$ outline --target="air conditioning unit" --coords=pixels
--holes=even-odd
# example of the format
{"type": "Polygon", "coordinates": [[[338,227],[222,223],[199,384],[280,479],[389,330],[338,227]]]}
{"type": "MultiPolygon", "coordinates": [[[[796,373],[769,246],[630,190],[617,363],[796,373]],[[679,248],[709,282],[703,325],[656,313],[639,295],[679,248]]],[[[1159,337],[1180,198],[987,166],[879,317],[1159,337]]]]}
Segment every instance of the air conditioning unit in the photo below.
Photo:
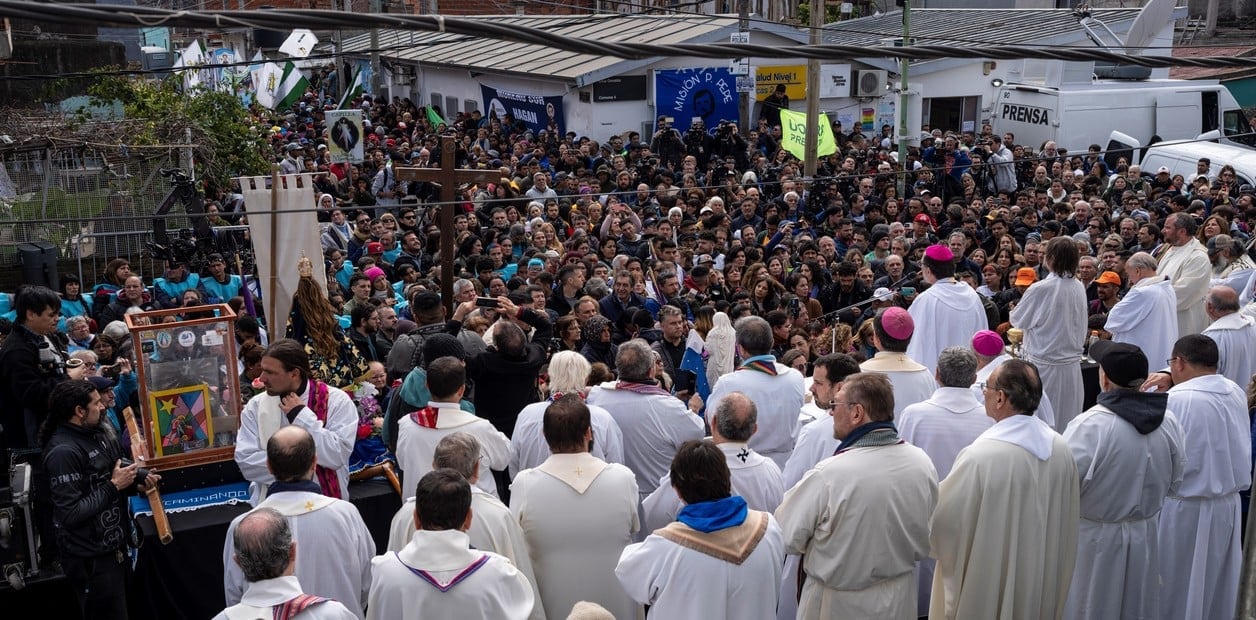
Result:
{"type": "Polygon", "coordinates": [[[884,70],[863,70],[859,71],[854,71],[855,75],[852,81],[852,96],[861,98],[870,97],[879,97],[885,93],[888,76],[888,72],[884,70]]]}

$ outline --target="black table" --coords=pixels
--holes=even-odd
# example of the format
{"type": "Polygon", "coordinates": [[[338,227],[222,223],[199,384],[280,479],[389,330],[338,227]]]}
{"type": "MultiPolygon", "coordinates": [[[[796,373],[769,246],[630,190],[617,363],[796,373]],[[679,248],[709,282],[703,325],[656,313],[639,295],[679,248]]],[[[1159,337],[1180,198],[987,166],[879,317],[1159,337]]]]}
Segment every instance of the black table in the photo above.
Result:
{"type": "MultiPolygon", "coordinates": [[[[169,545],[160,545],[150,516],[140,516],[138,520],[144,540],[138,555],[133,583],[129,594],[132,618],[206,620],[225,608],[222,556],[227,528],[233,519],[251,508],[248,504],[218,505],[168,515],[175,538],[169,545]]],[[[357,506],[376,543],[377,553],[386,549],[391,519],[401,505],[401,500],[386,481],[380,479],[351,483],[349,489],[351,501],[357,506]]]]}

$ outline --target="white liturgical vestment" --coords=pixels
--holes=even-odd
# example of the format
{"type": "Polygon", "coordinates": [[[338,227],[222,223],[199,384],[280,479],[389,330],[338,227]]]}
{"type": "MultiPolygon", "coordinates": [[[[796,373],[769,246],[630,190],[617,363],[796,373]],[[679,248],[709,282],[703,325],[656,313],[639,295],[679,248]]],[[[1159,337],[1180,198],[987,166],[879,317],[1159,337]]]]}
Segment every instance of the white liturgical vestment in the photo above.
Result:
{"type": "Polygon", "coordinates": [[[751,552],[739,563],[682,545],[653,533],[643,541],[625,548],[616,569],[617,576],[631,597],[639,602],[650,605],[650,618],[659,620],[714,618],[725,620],[761,620],[775,616],[777,604],[776,582],[780,577],[784,551],[780,528],[770,514],[750,511],[747,519],[767,519],[767,527],[751,552]]]}
{"type": "Polygon", "coordinates": [[[1072,420],[1064,434],[1077,464],[1080,481],[1080,520],[1077,558],[1064,616],[1079,620],[1105,620],[1111,618],[1159,618],[1161,594],[1157,537],[1160,511],[1166,496],[1177,491],[1185,464],[1182,431],[1174,414],[1166,411],[1160,426],[1145,435],[1101,403],[1072,420]]]}
{"type": "Polygon", "coordinates": [[[619,556],[639,528],[637,488],[634,475],[625,466],[603,462],[587,453],[553,455],[538,467],[520,472],[512,486],[511,509],[523,532],[531,554],[534,570],[544,604],[551,617],[562,617],[578,602],[582,600],[598,603],[622,620],[641,620],[645,611],[627,595],[614,573],[619,556]]]}
{"type": "Polygon", "coordinates": [[[990,328],[984,306],[979,295],[970,285],[949,278],[936,282],[914,299],[908,309],[916,328],[906,351],[907,356],[928,368],[931,375],[936,368],[937,359],[942,350],[950,346],[970,346],[974,333],[990,328]]]}
{"type": "Polygon", "coordinates": [[[1052,272],[1044,279],[1031,285],[1009,316],[1010,324],[1023,330],[1025,358],[1037,366],[1043,386],[1042,392],[1048,396],[1053,407],[1056,432],[1062,431],[1070,420],[1081,412],[1084,393],[1081,365],[1083,346],[1087,333],[1087,305],[1085,287],[1075,277],[1062,278],[1052,272]]]}
{"type": "Polygon", "coordinates": [[[801,373],[782,364],[775,363],[778,374],[775,376],[747,368],[740,368],[729,374],[724,375],[712,390],[706,404],[707,411],[714,411],[725,396],[733,392],[742,392],[756,404],[758,415],[758,430],[749,442],[751,448],[774,461],[779,467],[783,467],[794,447],[799,429],[799,414],[804,402],[804,380],[801,373]]]}
{"type": "Polygon", "coordinates": [[[1168,406],[1177,416],[1182,428],[1187,461],[1182,481],[1176,493],[1164,501],[1158,531],[1160,564],[1162,618],[1232,618],[1236,608],[1241,564],[1240,529],[1241,522],[1239,492],[1251,485],[1251,435],[1245,395],[1241,388],[1221,375],[1206,375],[1187,380],[1170,388],[1168,406]]]}
{"type": "Polygon", "coordinates": [[[690,439],[701,439],[704,435],[704,422],[676,398],[656,388],[658,393],[640,393],[627,389],[617,388],[615,381],[593,388],[588,397],[588,404],[604,407],[616,421],[623,435],[624,463],[635,475],[641,500],[656,488],[660,479],[669,472],[672,459],[680,445],[690,439]]]}
{"type": "MultiPolygon", "coordinates": [[[[749,509],[772,513],[780,504],[784,491],[780,470],[773,461],[755,452],[746,443],[727,442],[716,445],[724,453],[731,476],[732,493],[745,499],[749,509]]],[[[673,522],[684,504],[671,485],[670,474],[661,480],[658,487],[643,501],[644,529],[651,532],[673,522]]]]}
{"type": "MultiPolygon", "coordinates": [[[[287,517],[293,539],[298,545],[295,573],[306,593],[337,600],[358,617],[363,617],[363,606],[370,583],[370,564],[376,550],[374,541],[357,508],[351,502],[328,497],[316,492],[284,491],[267,497],[258,507],[271,507],[287,517]],[[336,570],[327,570],[328,566],[335,566],[336,570]]],[[[233,519],[227,531],[223,553],[225,599],[228,606],[240,602],[247,584],[239,566],[232,557],[234,553],[233,533],[246,513],[233,519]]]]}
{"type": "MultiPolygon", "coordinates": [[[[351,398],[342,390],[329,385],[326,422],[320,422],[308,405],[310,393],[308,381],[300,396],[302,408],[291,423],[301,427],[310,433],[315,442],[318,465],[336,471],[342,498],[348,500],[348,462],[354,446],[359,418],[357,410],[351,398]]],[[[234,458],[244,478],[250,482],[250,502],[255,506],[264,498],[265,488],[275,480],[266,465],[266,442],[278,429],[289,424],[286,415],[279,408],[279,397],[262,392],[250,399],[242,411],[235,445],[234,458]]]]}
{"type": "Polygon", "coordinates": [[[505,620],[527,620],[534,602],[532,589],[523,574],[507,559],[494,553],[469,548],[467,533],[455,530],[428,531],[418,529],[408,545],[398,552],[388,552],[373,559],[371,586],[368,599],[368,620],[391,620],[403,618],[489,618],[505,620]]]}
{"type": "Polygon", "coordinates": [[[1221,317],[1211,323],[1202,333],[1213,339],[1217,344],[1220,356],[1217,373],[1228,378],[1244,389],[1251,381],[1252,376],[1256,369],[1256,321],[1237,312],[1221,317]]]}
{"type": "Polygon", "coordinates": [[[936,389],[937,385],[931,370],[908,355],[900,353],[880,351],[871,359],[860,364],[861,372],[876,372],[884,374],[889,378],[893,388],[895,418],[908,406],[928,399],[936,389]]]}
{"type": "MultiPolygon", "coordinates": [[[[543,433],[544,412],[553,401],[549,399],[525,406],[520,412],[510,439],[511,453],[509,472],[512,478],[525,469],[535,468],[546,460],[551,454],[543,433]]],[[[591,455],[608,462],[622,464],[624,460],[623,445],[623,436],[618,425],[604,408],[596,406],[589,406],[593,438],[590,448],[591,455]]]]}
{"type": "MultiPolygon", "coordinates": [[[[277,578],[248,583],[239,604],[229,606],[211,620],[255,620],[273,617],[275,607],[283,604],[305,593],[296,576],[283,576],[277,578]]],[[[340,602],[332,599],[306,607],[291,620],[356,620],[361,617],[354,614],[340,602]]]]}
{"type": "Polygon", "coordinates": [[[1178,321],[1178,337],[1202,332],[1208,324],[1208,318],[1204,305],[1204,300],[1211,282],[1211,263],[1205,247],[1196,239],[1192,238],[1181,247],[1170,247],[1160,259],[1157,269],[1157,274],[1167,276],[1175,292],[1178,321]]]}
{"type": "Polygon", "coordinates": [[[1132,285],[1122,299],[1109,311],[1104,329],[1110,333],[1112,341],[1131,344],[1140,347],[1147,359],[1151,368],[1160,368],[1171,355],[1172,347],[1179,337],[1176,297],[1171,283],[1162,276],[1145,277],[1132,285]]]}
{"type": "Polygon", "coordinates": [[[398,420],[397,461],[404,474],[403,497],[407,499],[413,497],[416,486],[421,477],[431,471],[436,447],[443,438],[456,432],[465,432],[474,436],[481,445],[480,474],[476,487],[497,496],[496,483],[489,469],[501,471],[507,468],[510,456],[510,440],[487,420],[465,411],[456,403],[429,402],[429,406],[437,408],[438,412],[435,429],[421,426],[412,419],[412,414],[403,416],[398,420]]]}

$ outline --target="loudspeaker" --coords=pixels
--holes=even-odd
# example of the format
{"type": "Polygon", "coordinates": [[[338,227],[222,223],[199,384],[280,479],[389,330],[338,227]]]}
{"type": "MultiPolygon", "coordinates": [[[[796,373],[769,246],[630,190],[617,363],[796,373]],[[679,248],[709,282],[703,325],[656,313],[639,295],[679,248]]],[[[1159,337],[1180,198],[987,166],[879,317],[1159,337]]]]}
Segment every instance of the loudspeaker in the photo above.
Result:
{"type": "Polygon", "coordinates": [[[55,291],[59,291],[59,278],[57,272],[57,247],[51,243],[46,241],[34,241],[34,242],[18,244],[17,249],[21,266],[23,284],[44,286],[55,291]]]}

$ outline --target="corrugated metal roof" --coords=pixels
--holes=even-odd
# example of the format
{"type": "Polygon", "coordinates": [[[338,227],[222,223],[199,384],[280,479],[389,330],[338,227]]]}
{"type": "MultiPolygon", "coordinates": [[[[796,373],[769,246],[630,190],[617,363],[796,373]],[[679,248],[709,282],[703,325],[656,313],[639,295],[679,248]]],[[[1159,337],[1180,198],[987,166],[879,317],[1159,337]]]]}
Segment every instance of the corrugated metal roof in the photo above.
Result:
{"type": "MultiPolygon", "coordinates": [[[[620,63],[636,62],[613,57],[568,52],[545,46],[450,34],[388,30],[380,32],[380,46],[389,50],[381,53],[385,58],[478,71],[542,76],[583,83],[592,74],[600,74],[620,63]]],[[[578,16],[492,16],[477,18],[488,20],[507,20],[511,23],[551,31],[556,39],[586,39],[610,42],[629,42],[663,45],[681,43],[727,41],[727,33],[737,29],[736,16],[662,16],[601,14],[578,16]]],[[[369,34],[346,39],[344,53],[358,53],[369,48],[369,34]]],[[[806,35],[787,26],[767,30],[804,41],[806,35]]],[[[754,24],[754,30],[763,29],[761,24],[754,24]]]]}
{"type": "MultiPolygon", "coordinates": [[[[1084,32],[1069,9],[912,9],[910,13],[910,29],[912,38],[920,45],[963,45],[1026,44],[1068,34],[1080,34],[1084,32]]],[[[902,37],[902,21],[901,10],[888,13],[825,25],[825,42],[831,44],[869,46],[881,45],[884,39],[902,37]]],[[[1120,32],[1114,25],[1119,22],[1131,21],[1139,14],[1140,8],[1092,9],[1090,14],[1120,32]]]]}
{"type": "MultiPolygon", "coordinates": [[[[1177,79],[1217,79],[1221,80],[1247,76],[1254,73],[1254,69],[1242,67],[1211,68],[1199,67],[1172,67],[1170,71],[1170,77],[1177,79]]],[[[1256,47],[1249,45],[1217,46],[1174,47],[1173,57],[1192,57],[1215,56],[1244,57],[1256,56],[1256,47]]]]}

